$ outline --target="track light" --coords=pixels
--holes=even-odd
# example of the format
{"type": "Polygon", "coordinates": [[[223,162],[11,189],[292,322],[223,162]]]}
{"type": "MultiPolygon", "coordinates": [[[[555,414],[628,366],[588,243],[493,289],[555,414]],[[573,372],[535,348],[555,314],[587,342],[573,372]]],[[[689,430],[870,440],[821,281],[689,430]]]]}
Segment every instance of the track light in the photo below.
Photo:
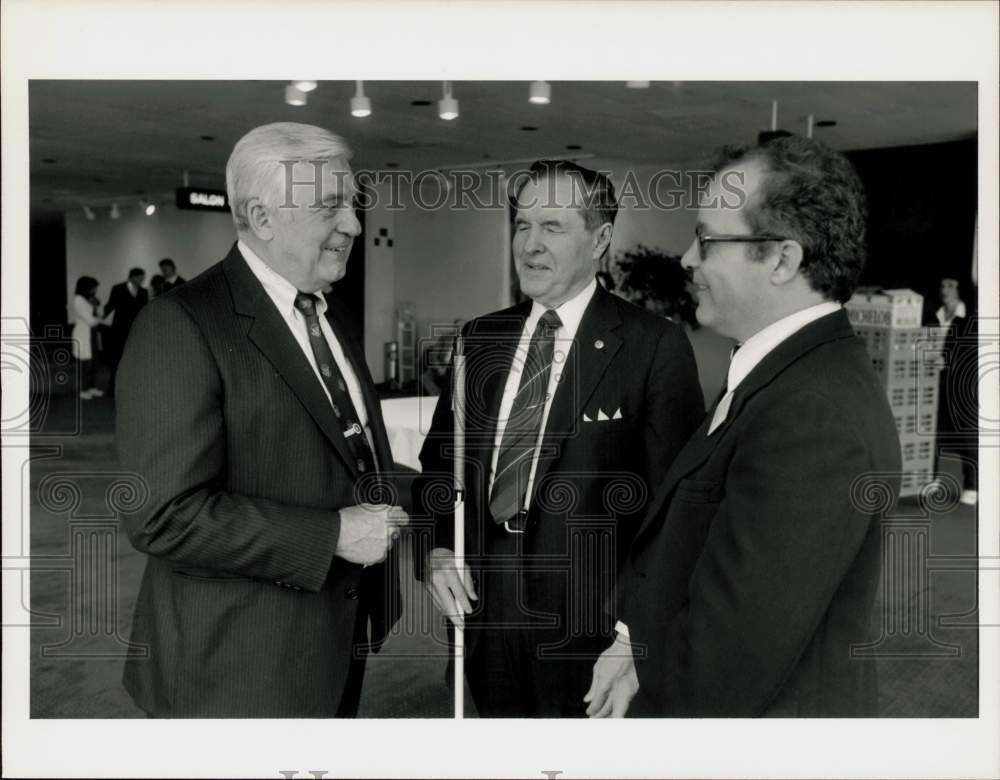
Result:
{"type": "Polygon", "coordinates": [[[302,92],[311,92],[317,88],[317,82],[309,80],[299,80],[291,82],[295,88],[302,92]]]}
{"type": "Polygon", "coordinates": [[[285,87],[284,97],[287,104],[294,106],[304,106],[307,102],[307,97],[306,93],[297,88],[294,84],[290,84],[285,87]]]}
{"type": "Polygon", "coordinates": [[[453,98],[451,92],[451,81],[443,81],[443,95],[442,99],[438,101],[439,117],[444,120],[453,120],[459,116],[459,105],[457,99],[453,98]]]}
{"type": "Polygon", "coordinates": [[[363,85],[363,81],[358,80],[356,83],[356,92],[350,101],[350,108],[352,116],[361,118],[371,115],[371,106],[370,99],[364,95],[363,85]]]}
{"type": "Polygon", "coordinates": [[[120,218],[120,211],[117,203],[112,203],[109,214],[111,220],[116,220],[120,218]]]}
{"type": "Polygon", "coordinates": [[[650,81],[633,80],[631,81],[626,81],[627,88],[634,89],[645,89],[650,87],[650,81]]]}
{"type": "Polygon", "coordinates": [[[549,104],[551,96],[551,86],[545,81],[536,81],[531,83],[529,94],[529,102],[540,105],[549,104]]]}
{"type": "Polygon", "coordinates": [[[87,205],[83,203],[82,209],[87,220],[90,221],[96,221],[96,213],[87,205]]]}

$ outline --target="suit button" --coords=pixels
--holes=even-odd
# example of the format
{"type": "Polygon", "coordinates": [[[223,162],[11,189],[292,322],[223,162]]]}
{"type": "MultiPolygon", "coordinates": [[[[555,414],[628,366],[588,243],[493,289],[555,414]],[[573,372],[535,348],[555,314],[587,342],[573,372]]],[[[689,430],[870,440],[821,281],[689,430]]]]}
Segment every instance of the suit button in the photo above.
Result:
{"type": "Polygon", "coordinates": [[[352,586],[347,588],[346,593],[346,597],[351,600],[355,600],[359,598],[360,593],[359,588],[352,586]]]}

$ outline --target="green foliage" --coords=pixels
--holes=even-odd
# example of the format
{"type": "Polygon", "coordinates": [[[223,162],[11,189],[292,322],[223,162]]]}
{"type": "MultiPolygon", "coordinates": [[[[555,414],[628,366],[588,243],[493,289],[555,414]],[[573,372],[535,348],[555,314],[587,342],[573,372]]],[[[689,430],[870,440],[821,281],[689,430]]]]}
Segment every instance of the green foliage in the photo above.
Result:
{"type": "Polygon", "coordinates": [[[674,320],[687,322],[694,328],[698,327],[695,315],[696,303],[692,295],[687,271],[681,266],[680,256],[667,253],[657,248],[652,248],[639,244],[633,248],[615,253],[609,264],[609,273],[614,280],[617,294],[639,306],[660,315],[674,320]]]}

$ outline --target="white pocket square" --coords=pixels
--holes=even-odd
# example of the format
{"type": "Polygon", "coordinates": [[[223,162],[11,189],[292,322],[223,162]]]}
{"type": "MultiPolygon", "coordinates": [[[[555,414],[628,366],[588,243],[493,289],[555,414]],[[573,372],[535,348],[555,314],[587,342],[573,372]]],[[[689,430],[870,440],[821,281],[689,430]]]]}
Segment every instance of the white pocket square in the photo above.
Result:
{"type": "Polygon", "coordinates": [[[593,421],[585,412],[583,415],[583,422],[593,422],[593,421]]]}
{"type": "Polygon", "coordinates": [[[599,408],[598,411],[597,421],[605,421],[609,420],[609,418],[602,409],[599,408]]]}

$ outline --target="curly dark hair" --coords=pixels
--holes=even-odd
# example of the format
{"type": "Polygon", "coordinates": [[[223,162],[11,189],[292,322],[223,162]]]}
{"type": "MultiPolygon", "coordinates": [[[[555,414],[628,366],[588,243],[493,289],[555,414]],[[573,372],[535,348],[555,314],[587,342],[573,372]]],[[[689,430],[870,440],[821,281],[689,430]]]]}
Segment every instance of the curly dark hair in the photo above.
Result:
{"type": "MultiPolygon", "coordinates": [[[[797,241],[803,248],[802,272],[813,288],[829,299],[841,302],[847,301],[855,289],[866,259],[866,197],[858,174],[845,156],[816,141],[798,136],[788,136],[771,140],[759,146],[725,147],[710,167],[716,173],[745,161],[756,160],[761,162],[767,174],[754,201],[747,204],[746,218],[754,232],[782,235],[797,241]]],[[[758,257],[762,257],[768,249],[762,245],[750,249],[758,257]]]]}

